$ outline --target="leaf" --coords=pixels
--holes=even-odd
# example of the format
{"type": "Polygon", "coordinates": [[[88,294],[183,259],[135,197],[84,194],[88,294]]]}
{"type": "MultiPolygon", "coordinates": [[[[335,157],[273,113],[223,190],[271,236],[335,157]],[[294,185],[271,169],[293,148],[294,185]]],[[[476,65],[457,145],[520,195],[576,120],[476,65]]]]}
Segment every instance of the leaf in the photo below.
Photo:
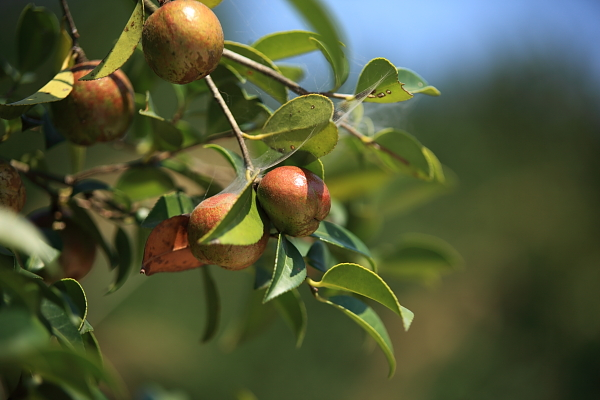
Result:
{"type": "Polygon", "coordinates": [[[96,68],[79,80],[90,80],[99,79],[107,76],[119,69],[131,56],[135,50],[142,36],[142,32],[144,21],[143,0],[138,0],[133,12],[119,38],[109,53],[96,68]]]}
{"type": "Polygon", "coordinates": [[[432,96],[440,96],[441,94],[439,90],[433,86],[428,85],[426,81],[419,75],[415,72],[409,69],[405,68],[398,68],[398,77],[399,81],[404,83],[404,89],[411,93],[420,93],[432,96]]]}
{"type": "Polygon", "coordinates": [[[277,64],[278,67],[282,75],[291,80],[295,82],[299,82],[303,79],[305,75],[305,71],[301,67],[290,65],[281,64],[277,64]]]}
{"type": "MultiPolygon", "coordinates": [[[[255,85],[280,103],[285,103],[288,97],[286,87],[282,84],[250,68],[244,66],[227,58],[223,57],[220,62],[233,69],[242,77],[255,85]]],[[[266,66],[277,72],[280,72],[277,66],[267,57],[253,47],[242,44],[229,41],[225,41],[225,48],[266,66]]]]}
{"type": "Polygon", "coordinates": [[[355,93],[360,93],[369,88],[374,84],[377,83],[376,87],[370,92],[373,93],[364,99],[365,102],[386,103],[393,103],[411,99],[413,96],[403,88],[403,84],[398,79],[398,70],[391,62],[384,58],[375,58],[368,63],[363,69],[359,77],[355,93]]]}
{"type": "Polygon", "coordinates": [[[352,233],[344,228],[327,221],[322,221],[319,226],[319,227],[311,236],[319,239],[325,242],[338,246],[365,256],[369,261],[374,271],[376,268],[375,261],[366,245],[357,237],[352,233]]]}
{"type": "Polygon", "coordinates": [[[334,80],[335,84],[332,90],[339,88],[346,80],[349,74],[349,65],[344,53],[338,30],[334,22],[330,17],[331,13],[325,9],[321,2],[314,0],[287,0],[319,35],[321,35],[323,47],[329,55],[327,58],[332,67],[334,74],[334,80]]]}
{"type": "Polygon", "coordinates": [[[55,15],[44,7],[37,7],[33,4],[27,4],[23,10],[19,18],[17,25],[17,61],[18,68],[21,72],[32,71],[38,68],[52,53],[58,38],[59,28],[58,20],[55,15]]]}
{"type": "Polygon", "coordinates": [[[50,81],[35,93],[23,99],[13,103],[0,105],[0,118],[5,119],[13,119],[24,113],[33,105],[61,100],[68,96],[72,90],[74,81],[73,74],[70,70],[66,69],[61,71],[50,81]]]}
{"type": "Polygon", "coordinates": [[[204,244],[218,244],[251,245],[256,243],[262,238],[265,229],[263,219],[258,209],[256,199],[256,194],[252,187],[252,181],[249,181],[242,190],[234,204],[221,221],[202,237],[197,242],[204,244]]]}
{"type": "Polygon", "coordinates": [[[122,173],[117,182],[115,187],[123,192],[134,202],[162,195],[175,189],[175,185],[170,176],[159,168],[148,166],[140,166],[131,168],[122,173]]]}
{"type": "Polygon", "coordinates": [[[279,108],[269,119],[264,126],[262,132],[258,137],[265,142],[268,146],[282,154],[287,154],[301,148],[302,152],[310,153],[315,158],[319,158],[331,152],[337,143],[338,139],[337,127],[331,121],[333,114],[333,104],[331,100],[321,95],[311,94],[309,95],[296,97],[279,108]]]}
{"type": "Polygon", "coordinates": [[[261,52],[274,61],[282,59],[296,56],[318,50],[323,50],[324,43],[320,46],[317,42],[323,42],[322,36],[313,32],[298,30],[279,32],[270,34],[262,37],[251,46],[261,52]]]}
{"type": "Polygon", "coordinates": [[[180,130],[172,123],[155,113],[151,97],[149,92],[147,92],[146,109],[138,111],[140,112],[138,113],[149,120],[152,131],[153,143],[158,150],[169,151],[175,151],[180,149],[183,144],[184,139],[180,130]]]}
{"type": "Polygon", "coordinates": [[[56,336],[60,342],[68,348],[78,351],[83,351],[84,349],[83,342],[77,326],[76,326],[71,318],[70,312],[67,311],[67,304],[57,304],[57,302],[44,298],[41,303],[41,313],[51,326],[52,334],[56,336]]]}
{"type": "Polygon", "coordinates": [[[21,118],[17,118],[9,120],[3,120],[5,119],[0,120],[0,143],[6,141],[12,134],[16,133],[20,133],[22,130],[22,123],[21,118]]]}
{"type": "Polygon", "coordinates": [[[82,333],[82,338],[84,345],[86,353],[89,357],[96,361],[101,365],[103,364],[103,358],[98,341],[95,336],[92,330],[82,333]]]}
{"type": "Polygon", "coordinates": [[[131,243],[127,234],[120,226],[117,226],[117,230],[113,241],[117,256],[118,261],[117,266],[117,275],[114,281],[108,289],[108,293],[111,293],[117,290],[124,284],[131,272],[133,257],[131,243]]]}
{"type": "Polygon", "coordinates": [[[0,364],[6,361],[10,362],[24,354],[30,353],[32,350],[41,348],[47,346],[49,341],[49,335],[47,330],[36,317],[25,309],[16,307],[9,308],[0,308],[0,364]]]}
{"type": "Polygon", "coordinates": [[[240,175],[245,173],[245,166],[244,161],[241,156],[234,152],[219,145],[213,144],[209,144],[202,147],[212,149],[221,153],[234,169],[236,175],[240,175]]]}
{"type": "Polygon", "coordinates": [[[189,246],[187,228],[189,221],[189,215],[180,215],[167,219],[160,223],[153,229],[148,238],[145,245],[141,272],[148,276],[158,272],[177,272],[199,267],[203,265],[192,254],[189,246]]]}
{"type": "Polygon", "coordinates": [[[305,305],[296,289],[284,293],[274,299],[274,304],[276,309],[295,335],[296,337],[296,346],[297,348],[301,347],[303,341],[306,333],[307,321],[307,314],[305,305]]]}
{"type": "Polygon", "coordinates": [[[310,281],[310,285],[317,287],[323,287],[340,290],[344,290],[359,294],[376,301],[385,306],[397,314],[402,318],[405,330],[409,329],[413,317],[412,312],[400,306],[396,296],[387,284],[377,274],[370,270],[357,264],[343,263],[330,268],[323,276],[319,282],[310,281]]]}
{"type": "Polygon", "coordinates": [[[307,260],[310,266],[320,271],[325,272],[333,266],[333,262],[331,254],[324,242],[320,241],[315,241],[310,248],[307,254],[307,260]]]}
{"type": "Polygon", "coordinates": [[[144,228],[153,228],[166,219],[183,214],[188,214],[192,212],[194,208],[194,204],[191,198],[182,192],[175,192],[160,197],[141,225],[144,228]]]}
{"type": "Polygon", "coordinates": [[[341,295],[339,296],[333,296],[328,299],[323,301],[341,310],[358,324],[372,337],[373,337],[383,351],[388,361],[389,367],[389,372],[388,377],[390,378],[394,375],[396,367],[396,362],[392,344],[384,324],[374,310],[360,300],[350,296],[341,295]]]}
{"type": "Polygon", "coordinates": [[[212,339],[218,330],[221,308],[220,300],[216,284],[211,274],[209,267],[207,266],[201,270],[203,276],[205,300],[206,302],[206,324],[201,341],[204,343],[212,339]]]}
{"type": "Polygon", "coordinates": [[[293,244],[288,241],[285,235],[279,234],[275,264],[272,277],[271,282],[264,296],[263,303],[270,301],[278,296],[299,286],[306,279],[306,267],[302,256],[293,244]]]}
{"type": "Polygon", "coordinates": [[[66,298],[67,302],[71,308],[72,313],[79,318],[79,325],[76,329],[80,330],[83,326],[84,322],[87,317],[87,306],[88,308],[87,299],[84,290],[77,280],[69,278],[64,278],[54,283],[52,286],[58,290],[63,294],[63,298],[66,298]]]}

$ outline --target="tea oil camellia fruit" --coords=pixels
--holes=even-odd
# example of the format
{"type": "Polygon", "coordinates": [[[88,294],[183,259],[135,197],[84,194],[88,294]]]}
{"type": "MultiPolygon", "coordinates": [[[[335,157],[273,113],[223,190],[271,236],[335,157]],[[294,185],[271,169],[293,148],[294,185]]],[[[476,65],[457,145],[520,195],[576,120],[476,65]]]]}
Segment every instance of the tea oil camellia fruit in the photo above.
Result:
{"type": "Polygon", "coordinates": [[[9,208],[18,213],[22,210],[26,200],[26,191],[18,171],[6,161],[0,160],[0,206],[9,208]]]}
{"type": "Polygon", "coordinates": [[[264,223],[264,230],[261,238],[257,243],[249,245],[215,244],[201,244],[197,241],[211,230],[227,213],[230,210],[237,198],[236,194],[230,193],[221,193],[204,200],[194,209],[190,216],[188,227],[188,238],[192,254],[202,263],[217,265],[230,270],[239,270],[248,267],[256,262],[264,252],[269,238],[268,224],[264,223]]]}
{"type": "Polygon", "coordinates": [[[72,92],[64,99],[50,104],[53,115],[53,122],[60,132],[70,141],[79,145],[88,146],[98,142],[106,142],[119,139],[125,135],[133,120],[135,107],[133,87],[125,74],[119,69],[108,76],[97,80],[84,81],[78,80],[87,74],[99,64],[100,60],[93,60],[77,64],[71,69],[74,76],[74,84],[72,92]]]}
{"type": "Polygon", "coordinates": [[[262,207],[275,227],[282,233],[297,237],[309,236],[318,228],[320,223],[329,213],[331,206],[331,200],[328,188],[320,177],[308,170],[293,166],[283,166],[274,169],[267,173],[261,180],[257,189],[257,197],[262,207]]]}
{"type": "Polygon", "coordinates": [[[31,214],[29,218],[37,227],[49,230],[53,230],[59,237],[62,243],[62,249],[58,261],[59,264],[62,269],[62,276],[54,277],[50,280],[66,278],[71,278],[79,280],[86,276],[90,271],[94,263],[96,255],[96,243],[91,236],[72,219],[68,215],[65,211],[60,221],[55,225],[56,218],[49,209],[42,209],[31,214]],[[61,228],[55,230],[52,228],[61,228]]]}
{"type": "Polygon", "coordinates": [[[171,83],[184,84],[203,78],[216,69],[222,55],[224,46],[224,36],[220,22],[212,10],[197,0],[176,0],[164,4],[147,19],[144,25],[142,35],[142,46],[147,63],[158,76],[171,83]]]}

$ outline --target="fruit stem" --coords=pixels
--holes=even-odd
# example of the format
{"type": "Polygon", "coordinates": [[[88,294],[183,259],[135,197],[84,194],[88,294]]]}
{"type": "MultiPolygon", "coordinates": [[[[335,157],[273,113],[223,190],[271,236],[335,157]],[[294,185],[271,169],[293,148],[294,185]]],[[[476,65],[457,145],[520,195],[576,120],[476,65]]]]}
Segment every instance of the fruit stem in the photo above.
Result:
{"type": "Polygon", "coordinates": [[[79,38],[80,36],[76,27],[74,20],[72,16],[68,5],[67,0],[60,0],[62,10],[65,18],[69,27],[70,35],[72,39],[73,45],[72,47],[77,54],[77,62],[81,62],[87,59],[84,52],[79,45],[79,38]]]}
{"type": "Polygon", "coordinates": [[[253,171],[254,169],[247,147],[244,141],[244,134],[239,127],[235,119],[228,106],[210,75],[208,75],[204,78],[207,84],[212,93],[214,98],[222,109],[231,126],[240,147],[245,164],[246,170],[253,171]]]}

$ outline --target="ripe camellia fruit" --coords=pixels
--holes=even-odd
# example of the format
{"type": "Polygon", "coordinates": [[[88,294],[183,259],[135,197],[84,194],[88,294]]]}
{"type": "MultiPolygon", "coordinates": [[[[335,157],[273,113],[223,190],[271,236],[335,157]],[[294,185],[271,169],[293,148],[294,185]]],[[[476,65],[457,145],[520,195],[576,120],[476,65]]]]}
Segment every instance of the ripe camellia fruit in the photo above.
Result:
{"type": "Polygon", "coordinates": [[[6,161],[0,160],[0,205],[11,209],[18,213],[22,210],[26,200],[26,192],[23,183],[17,170],[6,161]]]}
{"type": "Polygon", "coordinates": [[[192,253],[201,263],[217,265],[230,270],[239,270],[247,267],[255,263],[263,253],[266,247],[269,238],[268,225],[265,223],[263,235],[257,243],[249,245],[211,244],[199,244],[198,240],[211,230],[226,214],[231,208],[236,199],[236,195],[232,193],[220,193],[201,202],[191,213],[188,228],[188,239],[192,253]]]}
{"type": "Polygon", "coordinates": [[[171,83],[184,84],[203,78],[215,70],[221,58],[224,46],[224,36],[220,22],[212,10],[197,0],[176,0],[164,4],[147,19],[144,25],[142,35],[142,46],[147,63],[158,76],[171,83]]]}
{"type": "Polygon", "coordinates": [[[305,169],[293,166],[283,166],[274,169],[267,173],[261,180],[257,189],[257,196],[260,204],[276,228],[282,233],[292,236],[301,237],[310,235],[319,227],[319,223],[328,215],[331,207],[331,201],[328,189],[322,179],[312,172],[305,169]]]}
{"type": "Polygon", "coordinates": [[[88,274],[92,267],[96,256],[96,243],[92,237],[64,212],[61,220],[57,222],[52,212],[48,209],[42,209],[31,214],[29,218],[35,225],[46,230],[51,230],[57,234],[62,244],[62,250],[58,262],[62,269],[62,276],[52,277],[52,280],[66,278],[71,278],[79,280],[88,274]]]}
{"type": "Polygon", "coordinates": [[[54,124],[63,135],[70,141],[79,145],[88,146],[98,142],[106,142],[115,140],[124,136],[133,120],[135,106],[133,88],[127,76],[119,69],[106,77],[95,80],[83,81],[78,79],[86,75],[99,64],[100,60],[93,60],[75,65],[71,70],[74,76],[74,84],[72,92],[64,99],[50,104],[52,110],[54,124]]]}

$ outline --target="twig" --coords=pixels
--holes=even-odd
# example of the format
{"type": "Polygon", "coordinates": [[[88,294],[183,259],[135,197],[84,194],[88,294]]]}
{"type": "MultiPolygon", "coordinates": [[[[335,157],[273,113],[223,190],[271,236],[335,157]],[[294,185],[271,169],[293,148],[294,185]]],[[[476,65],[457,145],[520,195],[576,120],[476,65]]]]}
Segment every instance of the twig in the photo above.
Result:
{"type": "Polygon", "coordinates": [[[150,1],[152,0],[144,0],[144,8],[145,14],[149,16],[150,15],[155,12],[158,8],[155,4],[150,1]]]}
{"type": "Polygon", "coordinates": [[[77,29],[73,18],[68,5],[67,0],[60,0],[62,10],[65,18],[69,27],[70,33],[72,40],[73,44],[72,48],[77,54],[77,62],[86,61],[87,59],[83,50],[79,45],[79,40],[80,36],[77,29]]]}
{"type": "Polygon", "coordinates": [[[205,79],[207,84],[212,93],[214,98],[222,109],[231,126],[240,147],[245,164],[247,170],[253,170],[254,168],[247,148],[243,138],[244,134],[239,127],[236,121],[227,104],[223,98],[218,88],[212,79],[210,75],[205,77],[205,79]]]}

